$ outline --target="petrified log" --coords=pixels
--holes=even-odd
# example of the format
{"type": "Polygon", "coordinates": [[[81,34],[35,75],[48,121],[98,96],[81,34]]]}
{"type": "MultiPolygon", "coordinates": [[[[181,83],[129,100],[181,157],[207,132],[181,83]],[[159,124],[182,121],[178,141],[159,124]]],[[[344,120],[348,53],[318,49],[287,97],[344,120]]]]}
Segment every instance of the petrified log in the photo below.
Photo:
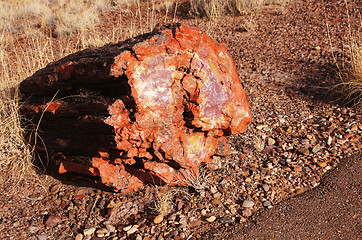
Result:
{"type": "Polygon", "coordinates": [[[148,182],[160,184],[175,184],[184,185],[198,174],[198,167],[211,161],[214,155],[226,155],[228,150],[228,142],[225,136],[243,131],[251,116],[244,91],[239,81],[235,66],[224,45],[216,43],[198,29],[178,24],[157,28],[152,32],[124,42],[95,49],[89,49],[75,53],[49,65],[22,82],[20,87],[24,102],[21,109],[22,114],[35,123],[40,122],[38,133],[42,141],[36,141],[37,152],[43,156],[47,153],[52,163],[59,164],[59,173],[74,172],[100,177],[102,183],[123,192],[136,190],[148,182]]]}

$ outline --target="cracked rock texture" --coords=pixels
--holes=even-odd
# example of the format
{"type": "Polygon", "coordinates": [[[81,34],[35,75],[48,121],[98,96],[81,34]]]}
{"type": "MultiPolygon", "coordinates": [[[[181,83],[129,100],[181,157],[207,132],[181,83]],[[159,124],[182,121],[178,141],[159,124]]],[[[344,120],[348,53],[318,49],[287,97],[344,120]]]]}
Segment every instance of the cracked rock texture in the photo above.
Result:
{"type": "Polygon", "coordinates": [[[49,65],[21,83],[20,89],[25,102],[20,110],[30,122],[39,123],[38,139],[29,131],[30,140],[36,145],[37,152],[43,157],[49,156],[51,162],[59,167],[59,173],[72,172],[98,177],[102,183],[113,188],[117,191],[128,192],[136,190],[148,182],[159,184],[186,185],[198,175],[199,165],[211,162],[213,157],[227,155],[229,148],[226,136],[243,132],[251,117],[245,93],[239,81],[234,63],[223,44],[218,44],[198,29],[186,25],[174,24],[157,28],[153,32],[113,45],[107,45],[101,48],[85,50],[71,55],[49,65]]]}

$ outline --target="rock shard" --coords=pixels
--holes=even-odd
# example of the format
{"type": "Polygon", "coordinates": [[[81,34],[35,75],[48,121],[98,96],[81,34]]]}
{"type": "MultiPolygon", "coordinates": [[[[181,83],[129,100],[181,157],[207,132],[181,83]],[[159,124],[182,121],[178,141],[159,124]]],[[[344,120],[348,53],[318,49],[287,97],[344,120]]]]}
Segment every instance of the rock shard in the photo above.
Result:
{"type": "Polygon", "coordinates": [[[200,165],[211,162],[213,156],[228,154],[228,146],[227,135],[243,132],[251,117],[245,93],[239,81],[234,63],[223,44],[218,44],[198,29],[181,24],[175,24],[156,28],[153,32],[117,44],[109,45],[96,49],[89,49],[75,53],[49,65],[22,82],[20,88],[24,102],[20,112],[33,122],[40,122],[38,134],[42,140],[35,143],[37,151],[43,157],[46,153],[59,169],[60,173],[73,172],[96,177],[104,184],[122,192],[129,192],[139,189],[146,183],[178,185],[185,185],[197,176],[200,165]]]}

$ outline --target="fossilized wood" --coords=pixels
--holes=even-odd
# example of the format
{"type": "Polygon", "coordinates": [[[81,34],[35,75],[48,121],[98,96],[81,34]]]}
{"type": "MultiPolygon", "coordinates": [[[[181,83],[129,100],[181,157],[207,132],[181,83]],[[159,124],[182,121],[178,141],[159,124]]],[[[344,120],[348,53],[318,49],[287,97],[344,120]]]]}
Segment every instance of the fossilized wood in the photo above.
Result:
{"type": "MultiPolygon", "coordinates": [[[[216,43],[200,30],[183,25],[176,24],[157,28],[152,32],[124,42],[95,49],[89,49],[71,55],[49,65],[21,83],[21,91],[25,102],[20,111],[32,122],[40,122],[39,134],[44,143],[52,161],[60,165],[60,173],[71,171],[100,177],[103,183],[123,192],[133,191],[143,186],[147,181],[159,184],[178,184],[183,185],[198,174],[198,166],[210,162],[214,155],[226,155],[228,150],[227,135],[242,132],[251,117],[245,93],[239,81],[235,66],[224,45],[216,43]]],[[[45,148],[37,140],[37,148],[40,153],[45,153],[45,148]]]]}

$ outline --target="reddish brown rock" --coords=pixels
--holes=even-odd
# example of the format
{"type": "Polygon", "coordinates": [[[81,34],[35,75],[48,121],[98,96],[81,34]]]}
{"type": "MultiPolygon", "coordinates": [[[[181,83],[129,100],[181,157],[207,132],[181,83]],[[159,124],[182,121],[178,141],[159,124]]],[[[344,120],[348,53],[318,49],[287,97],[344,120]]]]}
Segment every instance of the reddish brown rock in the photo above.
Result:
{"type": "Polygon", "coordinates": [[[76,53],[49,65],[21,83],[21,89],[25,103],[21,110],[26,117],[34,122],[41,120],[39,133],[44,145],[35,140],[39,154],[45,153],[45,146],[51,159],[60,165],[59,173],[71,172],[100,177],[103,183],[123,192],[133,191],[143,186],[144,182],[185,185],[198,175],[198,168],[201,164],[210,163],[213,155],[224,155],[228,153],[227,135],[243,132],[251,117],[245,93],[239,81],[235,66],[224,45],[216,43],[200,30],[183,25],[177,24],[158,28],[151,33],[117,44],[91,50],[86,50],[76,53]]]}
{"type": "Polygon", "coordinates": [[[47,226],[52,226],[56,225],[61,222],[61,218],[59,216],[53,215],[49,215],[44,223],[46,227],[47,226]]]}

